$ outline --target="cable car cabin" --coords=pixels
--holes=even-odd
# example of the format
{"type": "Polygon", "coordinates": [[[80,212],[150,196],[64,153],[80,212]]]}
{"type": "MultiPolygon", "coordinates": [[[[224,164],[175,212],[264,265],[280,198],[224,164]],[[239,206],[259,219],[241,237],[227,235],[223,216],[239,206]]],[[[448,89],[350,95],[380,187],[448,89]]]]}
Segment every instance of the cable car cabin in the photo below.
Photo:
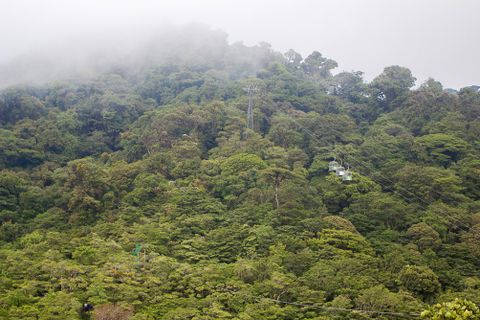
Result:
{"type": "Polygon", "coordinates": [[[346,172],[345,168],[343,166],[339,166],[336,170],[337,177],[338,176],[343,177],[346,172]]]}
{"type": "Polygon", "coordinates": [[[340,166],[338,162],[334,160],[330,162],[329,163],[329,172],[336,171],[340,166]]]}
{"type": "Polygon", "coordinates": [[[351,171],[347,170],[342,177],[342,181],[352,181],[353,179],[353,175],[351,171]]]}

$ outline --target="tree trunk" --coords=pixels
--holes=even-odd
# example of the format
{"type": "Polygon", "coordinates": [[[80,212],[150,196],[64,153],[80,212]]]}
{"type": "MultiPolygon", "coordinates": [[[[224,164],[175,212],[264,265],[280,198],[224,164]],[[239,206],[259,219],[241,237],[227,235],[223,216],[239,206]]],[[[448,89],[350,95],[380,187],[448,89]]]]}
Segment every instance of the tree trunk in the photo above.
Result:
{"type": "Polygon", "coordinates": [[[278,195],[279,191],[279,182],[276,182],[275,185],[275,197],[276,207],[278,210],[279,206],[279,199],[278,195]]]}

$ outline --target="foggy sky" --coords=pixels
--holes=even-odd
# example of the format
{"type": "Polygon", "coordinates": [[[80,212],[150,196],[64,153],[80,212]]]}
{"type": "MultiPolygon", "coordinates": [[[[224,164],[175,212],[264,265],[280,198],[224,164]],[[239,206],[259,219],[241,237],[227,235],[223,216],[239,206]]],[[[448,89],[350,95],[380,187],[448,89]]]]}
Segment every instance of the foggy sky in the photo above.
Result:
{"type": "Polygon", "coordinates": [[[42,52],[55,60],[64,55],[81,56],[83,51],[94,51],[97,47],[108,46],[112,52],[121,51],[171,24],[178,25],[195,22],[201,22],[227,33],[229,42],[243,41],[246,45],[253,45],[263,41],[270,43],[274,49],[283,52],[293,48],[305,57],[315,49],[324,55],[337,61],[339,65],[336,72],[358,70],[365,72],[365,80],[370,80],[381,72],[385,66],[400,65],[408,67],[418,79],[417,85],[430,77],[442,82],[445,87],[457,88],[480,83],[480,0],[474,0],[240,0],[156,0],[0,0],[0,65],[42,52]]]}

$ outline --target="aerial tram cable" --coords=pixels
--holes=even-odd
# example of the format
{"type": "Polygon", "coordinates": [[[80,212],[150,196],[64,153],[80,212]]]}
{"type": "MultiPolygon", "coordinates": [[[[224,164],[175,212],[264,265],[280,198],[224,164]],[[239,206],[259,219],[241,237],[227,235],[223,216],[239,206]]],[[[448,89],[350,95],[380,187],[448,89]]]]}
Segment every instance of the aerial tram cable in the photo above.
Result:
{"type": "MultiPolygon", "coordinates": [[[[398,195],[405,200],[410,203],[412,199],[407,197],[391,187],[377,180],[371,175],[365,174],[368,176],[374,181],[378,183],[386,189],[398,195]]],[[[418,196],[410,191],[403,188],[396,188],[407,192],[420,201],[425,205],[419,204],[421,208],[426,211],[427,207],[424,205],[430,206],[432,203],[418,196]]],[[[291,118],[294,123],[301,128],[318,143],[320,143],[319,139],[309,130],[297,122],[295,119],[291,118]]],[[[356,159],[352,156],[345,152],[340,152],[344,155],[348,156],[352,160],[364,167],[371,172],[375,170],[364,164],[364,162],[356,159]]],[[[468,226],[462,221],[458,219],[450,217],[450,219],[457,222],[462,226],[468,229],[458,228],[462,230],[462,231],[469,232],[472,227],[468,226]]],[[[393,181],[383,176],[382,179],[386,180],[393,184],[393,181]]],[[[334,129],[338,132],[338,130],[334,129]]],[[[330,163],[329,168],[330,170],[330,163]]]]}
{"type": "Polygon", "coordinates": [[[331,307],[325,306],[315,303],[310,303],[290,302],[261,296],[257,296],[232,290],[226,289],[228,292],[245,296],[250,297],[258,301],[261,299],[271,301],[279,304],[297,306],[297,307],[310,308],[314,309],[323,310],[327,312],[335,313],[342,312],[356,312],[366,314],[373,314],[380,315],[393,316],[407,318],[418,318],[421,314],[413,312],[411,313],[390,311],[374,310],[352,309],[336,307],[331,307]]]}
{"type": "MultiPolygon", "coordinates": [[[[419,204],[421,208],[422,208],[426,211],[428,210],[428,206],[432,205],[433,203],[414,194],[410,192],[409,193],[413,195],[413,197],[421,201],[424,204],[419,204]]],[[[462,221],[456,218],[452,217],[448,217],[448,219],[450,219],[458,223],[459,223],[459,225],[465,227],[463,228],[458,228],[462,230],[462,231],[469,232],[472,227],[471,227],[467,225],[462,221]],[[468,229],[463,229],[466,228],[468,229]]],[[[387,186],[390,190],[399,195],[403,198],[408,202],[410,202],[412,198],[407,198],[395,191],[391,188],[389,187],[377,180],[376,182],[387,188],[387,186]]],[[[352,157],[352,160],[355,161],[364,167],[368,170],[372,171],[374,170],[366,166],[352,157]]],[[[393,183],[394,182],[389,179],[384,177],[383,179],[388,181],[393,184],[393,183]]],[[[408,191],[403,188],[397,188],[403,190],[408,191]]],[[[376,181],[375,180],[375,179],[371,176],[372,180],[376,181]]]]}
{"type": "MultiPolygon", "coordinates": [[[[434,201],[430,201],[426,199],[422,198],[413,192],[409,190],[404,188],[398,187],[398,189],[402,189],[403,190],[407,193],[411,195],[422,202],[427,205],[431,205],[435,202],[434,201]]],[[[438,200],[442,200],[448,203],[451,199],[446,198],[443,194],[439,193],[435,188],[430,191],[434,193],[438,196],[438,200]]],[[[381,178],[385,180],[392,184],[394,184],[394,182],[390,179],[386,177],[381,178]]],[[[372,156],[377,159],[380,159],[373,153],[372,152],[372,156]]],[[[467,227],[469,226],[464,225],[467,227]]]]}
{"type": "MultiPolygon", "coordinates": [[[[405,201],[410,202],[411,200],[404,195],[399,192],[391,187],[375,179],[371,174],[363,173],[358,170],[361,173],[365,175],[370,177],[372,180],[376,182],[382,186],[386,189],[391,191],[399,196],[405,200],[405,201]]],[[[356,159],[352,156],[346,152],[342,152],[343,155],[347,155],[351,160],[364,167],[371,172],[375,170],[366,165],[365,162],[356,159]]],[[[431,205],[432,203],[410,192],[415,198],[421,201],[424,205],[419,204],[422,209],[426,211],[428,209],[425,205],[431,205]]],[[[458,219],[450,217],[450,219],[459,223],[459,224],[464,227],[468,229],[460,228],[459,229],[465,232],[469,232],[472,227],[467,226],[464,222],[458,219]]],[[[315,141],[320,142],[315,135],[314,135],[307,129],[302,127],[315,141]]],[[[393,184],[393,181],[387,178],[382,176],[383,179],[389,181],[393,184]]],[[[397,189],[406,190],[401,188],[397,189]]],[[[294,121],[296,120],[291,119],[294,121]]]]}
{"type": "MultiPolygon", "coordinates": [[[[406,197],[400,193],[388,186],[384,184],[377,180],[375,180],[374,175],[370,175],[371,178],[385,188],[390,190],[394,193],[400,196],[409,203],[412,199],[406,197]]],[[[343,155],[348,157],[371,172],[375,170],[366,165],[364,161],[357,160],[352,156],[344,152],[339,152],[343,155]]],[[[419,200],[424,204],[428,206],[432,205],[434,203],[422,198],[410,191],[403,188],[396,188],[405,191],[412,195],[415,198],[419,200]]],[[[468,226],[462,221],[456,218],[450,217],[448,218],[457,222],[461,226],[466,227],[467,229],[460,228],[462,231],[469,232],[472,227],[468,226]]],[[[393,181],[385,177],[380,177],[389,182],[393,185],[394,183],[393,181]]],[[[428,208],[426,206],[419,204],[421,208],[427,211],[428,208]]],[[[446,199],[442,197],[443,200],[447,200],[446,199]]],[[[441,196],[438,192],[437,194],[441,196]]]]}
{"type": "MultiPolygon", "coordinates": [[[[404,188],[398,187],[396,188],[404,191],[428,206],[434,203],[429,201],[428,201],[420,197],[414,193],[404,188]]],[[[387,189],[400,196],[408,202],[411,202],[411,199],[404,196],[390,187],[384,184],[377,180],[374,180],[376,176],[372,174],[371,178],[375,181],[380,184],[387,189]]],[[[341,152],[345,155],[352,159],[356,162],[364,167],[371,172],[374,173],[375,170],[371,168],[364,162],[360,160],[355,159],[352,155],[347,154],[346,152],[341,152]]],[[[295,119],[291,118],[291,120],[306,132],[318,143],[320,143],[315,134],[310,131],[297,122],[295,119]]],[[[468,232],[472,228],[467,225],[462,221],[455,218],[450,218],[457,222],[461,225],[469,229],[468,232]]],[[[443,195],[439,193],[435,190],[431,190],[439,196],[441,200],[448,200],[443,195]]],[[[386,177],[381,176],[380,178],[394,184],[394,182],[386,177]]],[[[331,129],[339,133],[344,134],[337,129],[327,126],[331,129]]],[[[424,206],[420,206],[425,210],[428,210],[424,206]]],[[[379,159],[379,156],[374,158],[379,159]]],[[[462,229],[464,231],[468,231],[466,230],[462,229]]]]}
{"type": "MultiPolygon", "coordinates": [[[[386,189],[398,195],[408,202],[410,202],[411,199],[408,198],[401,194],[391,187],[388,186],[376,180],[372,177],[371,177],[373,181],[375,181],[386,189]]],[[[312,132],[301,125],[295,120],[292,117],[292,121],[298,125],[301,128],[309,135],[318,143],[320,143],[320,141],[318,139],[312,132]]],[[[364,174],[367,175],[368,177],[368,174],[364,174]]]]}
{"type": "MultiPolygon", "coordinates": [[[[405,196],[396,190],[389,186],[377,180],[372,176],[370,176],[371,179],[379,184],[386,189],[392,191],[393,193],[398,195],[409,203],[410,203],[412,199],[405,196]]],[[[404,190],[410,194],[415,198],[423,202],[418,204],[423,210],[427,211],[426,203],[427,207],[433,203],[422,198],[410,191],[403,188],[397,188],[401,190],[404,190]]],[[[468,226],[462,221],[456,218],[452,217],[446,218],[458,223],[458,229],[468,233],[474,226],[468,226]],[[467,228],[465,229],[461,227],[467,228]]],[[[316,135],[306,128],[300,124],[293,118],[291,119],[294,123],[301,128],[309,135],[318,143],[320,142],[316,135]]],[[[347,156],[357,163],[361,165],[371,172],[375,171],[367,165],[361,160],[357,160],[352,156],[345,152],[342,152],[342,154],[347,156]]],[[[339,165],[335,158],[329,165],[329,170],[330,172],[339,165]]],[[[382,177],[383,179],[388,181],[393,185],[393,181],[385,177],[382,177]]],[[[445,200],[445,198],[439,193],[435,191],[435,193],[439,195],[441,199],[445,200]]],[[[334,129],[335,131],[339,132],[338,130],[334,129]]]]}
{"type": "MultiPolygon", "coordinates": [[[[432,202],[429,202],[424,199],[421,198],[416,194],[411,191],[404,188],[398,187],[397,188],[397,189],[401,189],[407,193],[411,195],[417,199],[428,205],[432,205],[432,202]]],[[[437,191],[437,190],[433,189],[432,192],[438,195],[440,199],[448,202],[449,199],[445,198],[446,197],[437,191]]],[[[340,134],[344,133],[335,128],[331,126],[325,125],[325,126],[334,131],[340,134]]],[[[373,153],[369,153],[369,155],[371,155],[376,159],[381,161],[382,160],[377,154],[373,153]]],[[[309,131],[292,118],[291,119],[291,120],[306,131],[309,131]]],[[[394,182],[387,178],[382,176],[381,178],[393,184],[393,183],[394,182]]],[[[365,165],[363,166],[366,167],[371,171],[375,171],[365,165]]],[[[353,156],[347,154],[347,156],[354,158],[353,157],[353,156]]],[[[471,228],[465,225],[463,225],[466,227],[471,228]]],[[[364,163],[366,162],[361,162],[364,163]]]]}
{"type": "MultiPolygon", "coordinates": [[[[308,133],[318,142],[314,133],[311,132],[303,126],[296,121],[295,119],[291,118],[291,119],[295,124],[308,133]]],[[[418,198],[418,196],[409,190],[397,187],[397,189],[401,189],[410,194],[421,201],[423,201],[423,199],[418,198]]],[[[340,134],[341,135],[345,134],[344,133],[337,129],[325,124],[322,124],[326,127],[340,134]]],[[[392,181],[385,177],[381,177],[386,180],[387,180],[392,183],[394,183],[392,181]]],[[[437,190],[432,190],[436,193],[441,197],[443,197],[444,196],[435,191],[437,190]]],[[[374,158],[378,160],[382,159],[376,156],[374,158]]],[[[374,171],[373,170],[366,166],[365,167],[367,168],[372,171],[374,171]]],[[[372,153],[373,156],[376,153],[372,153]]],[[[353,158],[353,156],[349,155],[349,156],[353,158]]],[[[442,199],[446,200],[445,198],[442,199]]]]}

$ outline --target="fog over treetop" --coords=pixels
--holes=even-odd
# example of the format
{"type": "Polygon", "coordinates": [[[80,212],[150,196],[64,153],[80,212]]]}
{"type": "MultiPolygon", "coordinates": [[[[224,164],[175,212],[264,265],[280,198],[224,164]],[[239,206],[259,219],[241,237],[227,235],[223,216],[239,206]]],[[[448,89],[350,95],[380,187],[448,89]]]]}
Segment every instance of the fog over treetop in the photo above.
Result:
{"type": "Polygon", "coordinates": [[[191,24],[183,26],[167,26],[134,36],[132,32],[126,34],[122,32],[113,36],[108,33],[99,33],[92,37],[77,36],[57,43],[53,51],[48,46],[17,57],[0,67],[0,87],[20,83],[27,83],[40,84],[51,81],[60,80],[89,79],[106,72],[123,72],[134,73],[156,65],[187,65],[200,67],[208,63],[212,67],[222,61],[228,50],[227,35],[221,31],[215,31],[203,24],[191,24]]]}
{"type": "Polygon", "coordinates": [[[40,2],[25,0],[4,0],[2,5],[0,65],[5,66],[1,69],[0,82],[15,82],[17,78],[50,78],[74,71],[89,74],[91,63],[104,67],[105,60],[126,59],[125,54],[130,52],[132,46],[141,43],[156,32],[165,33],[167,24],[185,25],[194,22],[201,22],[226,32],[230,43],[243,41],[248,45],[255,45],[262,41],[271,42],[273,49],[284,52],[292,48],[305,56],[316,50],[340,63],[338,71],[364,70],[366,79],[370,80],[381,72],[385,66],[398,64],[409,67],[421,83],[429,77],[439,80],[447,87],[457,88],[480,83],[479,43],[472,38],[472,31],[480,29],[480,22],[476,16],[480,8],[480,2],[473,0],[450,1],[446,0],[398,1],[365,0],[315,1],[301,0],[294,3],[285,1],[221,1],[217,0],[197,1],[111,1],[71,1],[49,0],[40,2]],[[97,54],[102,51],[107,54],[102,61],[97,54]],[[39,52],[43,53],[52,63],[48,64],[39,52]]]}

